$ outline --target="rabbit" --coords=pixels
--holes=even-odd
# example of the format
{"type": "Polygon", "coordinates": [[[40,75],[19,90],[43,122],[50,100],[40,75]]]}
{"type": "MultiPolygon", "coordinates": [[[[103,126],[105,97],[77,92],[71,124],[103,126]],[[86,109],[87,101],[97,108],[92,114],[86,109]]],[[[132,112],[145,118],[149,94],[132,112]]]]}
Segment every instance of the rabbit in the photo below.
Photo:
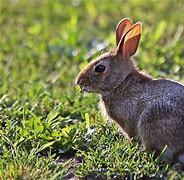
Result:
{"type": "Polygon", "coordinates": [[[126,18],[119,22],[116,28],[116,48],[109,51],[92,61],[80,72],[76,78],[76,84],[80,86],[82,90],[91,93],[96,93],[100,95],[101,103],[103,111],[105,111],[108,117],[118,123],[129,138],[139,138],[144,147],[150,150],[160,153],[165,149],[163,157],[167,162],[177,161],[184,165],[184,86],[177,82],[165,79],[157,79],[155,80],[149,76],[144,74],[135,66],[131,57],[136,53],[142,32],[142,24],[139,22],[133,24],[131,20],[126,18]]]}

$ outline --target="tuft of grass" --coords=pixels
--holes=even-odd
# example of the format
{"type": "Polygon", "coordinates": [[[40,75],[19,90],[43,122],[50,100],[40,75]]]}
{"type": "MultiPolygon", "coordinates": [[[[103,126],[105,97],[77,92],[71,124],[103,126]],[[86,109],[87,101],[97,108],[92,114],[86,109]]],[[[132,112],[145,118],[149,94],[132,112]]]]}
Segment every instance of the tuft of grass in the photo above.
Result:
{"type": "Polygon", "coordinates": [[[37,153],[39,149],[35,148],[32,149],[28,151],[22,148],[16,148],[9,151],[7,150],[4,154],[3,158],[1,159],[0,168],[1,169],[0,174],[1,179],[44,179],[45,177],[50,178],[54,178],[52,177],[59,178],[63,177],[62,178],[66,176],[68,170],[72,165],[73,160],[71,159],[68,160],[63,163],[58,163],[57,161],[58,159],[55,154],[48,153],[46,157],[37,153]]]}

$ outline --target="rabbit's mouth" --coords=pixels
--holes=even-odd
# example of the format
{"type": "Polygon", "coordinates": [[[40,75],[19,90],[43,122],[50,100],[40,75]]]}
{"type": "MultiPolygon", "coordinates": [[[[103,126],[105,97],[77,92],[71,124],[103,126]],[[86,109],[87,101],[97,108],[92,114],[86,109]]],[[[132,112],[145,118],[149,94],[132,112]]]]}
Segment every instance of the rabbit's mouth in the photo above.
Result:
{"type": "Polygon", "coordinates": [[[91,86],[82,86],[81,89],[81,91],[88,93],[96,93],[101,94],[102,92],[101,91],[96,89],[91,86]]]}
{"type": "Polygon", "coordinates": [[[89,92],[87,93],[92,92],[92,88],[89,86],[84,86],[80,89],[84,92],[89,92]]]}

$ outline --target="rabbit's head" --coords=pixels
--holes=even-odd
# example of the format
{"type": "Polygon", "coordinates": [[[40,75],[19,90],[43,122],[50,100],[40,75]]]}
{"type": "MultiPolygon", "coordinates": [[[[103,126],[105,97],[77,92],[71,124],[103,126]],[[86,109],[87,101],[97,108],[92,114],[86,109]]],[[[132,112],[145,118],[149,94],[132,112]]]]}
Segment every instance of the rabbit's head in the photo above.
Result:
{"type": "Polygon", "coordinates": [[[86,68],[79,73],[76,79],[76,84],[80,86],[84,91],[89,92],[93,92],[103,94],[107,93],[117,87],[135,68],[132,61],[131,61],[130,57],[135,54],[138,46],[141,34],[141,23],[137,23],[133,25],[131,21],[126,18],[119,22],[116,28],[116,48],[102,55],[88,64],[86,68]]]}

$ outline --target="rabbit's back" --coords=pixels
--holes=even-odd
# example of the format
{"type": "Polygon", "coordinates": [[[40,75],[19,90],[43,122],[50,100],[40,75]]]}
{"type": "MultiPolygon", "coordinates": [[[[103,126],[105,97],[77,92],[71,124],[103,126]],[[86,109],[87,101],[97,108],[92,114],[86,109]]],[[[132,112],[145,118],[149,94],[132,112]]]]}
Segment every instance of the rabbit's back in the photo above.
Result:
{"type": "Polygon", "coordinates": [[[177,96],[184,97],[184,86],[181,84],[177,82],[171,80],[161,79],[157,79],[159,80],[155,80],[149,81],[149,84],[147,84],[147,87],[149,91],[155,93],[159,95],[163,95],[165,97],[170,97],[174,96],[173,97],[177,96]]]}
{"type": "MultiPolygon", "coordinates": [[[[153,80],[146,84],[143,91],[142,95],[140,97],[141,104],[145,105],[142,109],[142,113],[140,115],[139,119],[141,119],[141,123],[149,121],[149,122],[154,121],[159,121],[159,119],[166,119],[168,122],[170,118],[175,119],[170,123],[174,123],[183,124],[183,129],[184,127],[184,86],[174,81],[162,79],[158,80],[153,80]],[[147,118],[143,116],[145,116],[146,114],[147,118]]],[[[184,130],[183,132],[183,138],[184,136],[184,130]]]]}
{"type": "Polygon", "coordinates": [[[176,112],[174,113],[179,113],[183,114],[183,122],[184,120],[184,86],[174,81],[162,79],[158,80],[155,80],[151,81],[147,84],[146,85],[144,93],[143,93],[141,98],[142,98],[149,104],[153,103],[154,104],[156,103],[158,107],[164,109],[164,107],[167,107],[166,111],[170,112],[171,110],[174,111],[176,112]]]}

